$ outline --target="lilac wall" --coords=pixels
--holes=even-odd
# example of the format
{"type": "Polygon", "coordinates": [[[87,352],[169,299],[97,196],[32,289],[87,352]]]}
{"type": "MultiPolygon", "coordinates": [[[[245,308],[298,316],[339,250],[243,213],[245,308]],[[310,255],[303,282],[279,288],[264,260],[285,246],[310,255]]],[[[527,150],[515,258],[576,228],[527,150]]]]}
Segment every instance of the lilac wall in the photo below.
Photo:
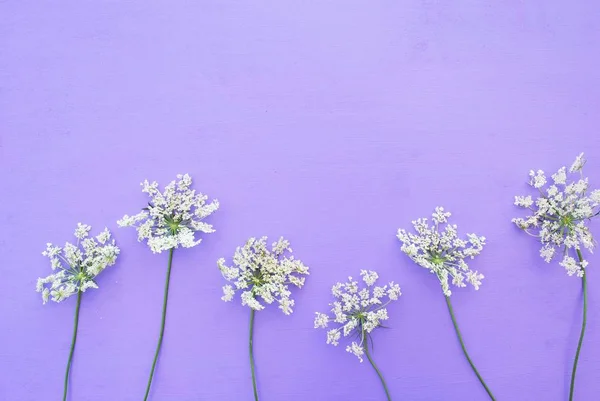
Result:
{"type": "MultiPolygon", "coordinates": [[[[247,357],[248,309],[219,301],[222,280],[214,262],[252,235],[285,235],[312,273],[290,318],[275,310],[257,314],[256,353],[262,401],[383,400],[383,394],[374,372],[351,355],[325,344],[323,332],[312,329],[313,312],[326,309],[331,284],[364,268],[379,270],[382,279],[400,282],[404,296],[390,308],[392,329],[375,334],[375,354],[396,400],[486,400],[485,395],[462,356],[437,282],[401,254],[394,232],[441,204],[451,210],[462,229],[488,236],[490,243],[473,265],[487,276],[480,291],[455,291],[454,305],[473,358],[500,400],[564,400],[580,322],[580,282],[555,265],[548,266],[538,257],[536,243],[511,226],[513,195],[524,192],[529,168],[554,169],[586,150],[592,186],[600,187],[600,73],[599,69],[600,9],[596,1],[486,4],[473,1],[210,1],[162,2],[153,1],[49,2],[14,0],[0,3],[0,223],[1,278],[0,283],[0,400],[58,400],[69,345],[75,300],[43,306],[34,289],[36,277],[50,273],[47,260],[40,255],[47,241],[67,241],[78,221],[117,230],[115,220],[144,204],[138,184],[144,177],[164,183],[180,171],[192,174],[198,188],[221,201],[223,207],[211,219],[218,231],[195,249],[176,253],[166,337],[152,401],[251,400],[251,386],[247,357]]],[[[115,231],[123,253],[118,264],[100,277],[101,290],[85,293],[71,387],[71,400],[141,400],[156,340],[167,255],[152,255],[130,229],[115,231]]],[[[578,374],[577,400],[597,400],[600,388],[600,256],[590,256],[589,327],[578,374]]]]}

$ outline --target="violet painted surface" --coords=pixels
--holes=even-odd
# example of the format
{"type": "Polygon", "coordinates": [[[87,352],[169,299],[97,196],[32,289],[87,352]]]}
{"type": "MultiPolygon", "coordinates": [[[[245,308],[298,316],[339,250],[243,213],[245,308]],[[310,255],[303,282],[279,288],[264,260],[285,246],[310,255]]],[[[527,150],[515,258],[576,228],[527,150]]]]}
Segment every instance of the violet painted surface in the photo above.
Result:
{"type": "MultiPolygon", "coordinates": [[[[510,219],[521,212],[512,205],[514,195],[528,192],[525,182],[529,168],[556,169],[584,150],[590,159],[586,169],[593,187],[600,187],[600,57],[600,7],[596,1],[486,4],[472,1],[251,1],[184,1],[47,2],[0,1],[0,245],[2,278],[0,282],[0,401],[59,400],[70,339],[75,300],[43,306],[34,289],[37,277],[50,273],[48,261],[40,254],[47,242],[69,241],[77,221],[114,230],[123,256],[99,278],[100,289],[84,295],[71,383],[71,401],[141,400],[158,333],[167,254],[153,255],[131,229],[117,229],[115,220],[145,205],[138,183],[146,177],[164,184],[181,171],[193,175],[196,188],[221,201],[221,209],[210,218],[218,231],[197,248],[176,252],[164,345],[153,388],[151,401],[252,400],[247,351],[248,309],[220,301],[222,281],[215,262],[250,236],[285,235],[312,273],[304,290],[296,292],[297,310],[289,318],[275,309],[257,313],[255,346],[261,401],[384,400],[383,391],[373,370],[342,349],[326,345],[323,330],[313,330],[313,313],[328,308],[330,285],[363,269],[376,269],[383,280],[397,280],[404,290],[400,301],[390,307],[390,329],[376,333],[374,356],[386,377],[395,400],[486,400],[485,394],[460,352],[438,282],[401,253],[395,231],[443,204],[463,231],[487,235],[490,244],[472,266],[486,275],[481,291],[456,290],[453,301],[470,353],[500,401],[565,400],[581,317],[580,279],[568,277],[558,264],[547,265],[539,258],[537,243],[511,226],[510,219]]],[[[589,326],[578,373],[576,400],[597,400],[600,389],[600,256],[589,256],[589,326]]]]}

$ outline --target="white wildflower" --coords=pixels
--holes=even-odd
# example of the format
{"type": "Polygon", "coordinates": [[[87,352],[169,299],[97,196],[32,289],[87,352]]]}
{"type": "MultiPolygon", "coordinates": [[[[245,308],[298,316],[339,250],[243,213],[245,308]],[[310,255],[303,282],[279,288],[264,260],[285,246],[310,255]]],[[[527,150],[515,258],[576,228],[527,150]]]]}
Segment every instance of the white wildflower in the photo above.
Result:
{"type": "Polygon", "coordinates": [[[188,174],[183,175],[179,174],[176,181],[172,181],[165,187],[163,192],[159,191],[157,182],[149,183],[146,179],[142,184],[142,191],[148,194],[151,199],[146,208],[136,215],[132,216],[125,215],[122,219],[117,222],[120,227],[133,226],[137,228],[138,236],[138,241],[146,240],[148,245],[153,252],[157,253],[174,248],[183,247],[189,248],[197,245],[202,241],[195,238],[195,232],[211,233],[215,231],[211,225],[201,221],[218,209],[219,205],[217,200],[207,203],[208,197],[191,189],[192,179],[188,174]]]}
{"type": "Polygon", "coordinates": [[[80,223],[79,222],[75,232],[75,237],[81,240],[87,237],[89,232],[91,228],[89,225],[85,225],[80,223]]]}
{"type": "Polygon", "coordinates": [[[562,167],[556,173],[552,175],[553,180],[555,185],[565,185],[567,177],[566,172],[566,167],[562,167]]]}
{"type": "Polygon", "coordinates": [[[540,255],[545,261],[549,263],[551,261],[555,254],[556,250],[555,248],[546,244],[540,250],[540,255]]]}
{"type": "MultiPolygon", "coordinates": [[[[440,207],[436,207],[435,211],[432,216],[433,225],[429,226],[427,218],[421,218],[412,222],[417,234],[409,233],[402,229],[398,230],[397,236],[402,243],[401,250],[407,254],[415,263],[429,270],[439,278],[444,296],[451,296],[449,281],[457,287],[466,287],[465,282],[470,283],[477,291],[484,276],[476,271],[471,271],[464,259],[472,259],[480,253],[484,247],[486,238],[472,234],[467,234],[467,239],[459,239],[456,225],[447,224],[448,218],[451,214],[440,207]],[[440,223],[446,223],[443,228],[440,223]]],[[[529,202],[526,198],[516,199],[520,203],[526,204],[529,202]]]]}
{"type": "MultiPolygon", "coordinates": [[[[582,169],[586,162],[582,152],[569,169],[569,173],[581,173],[569,183],[567,179],[566,167],[562,167],[552,177],[555,183],[547,187],[529,183],[539,190],[540,196],[534,201],[534,207],[527,207],[533,212],[524,218],[517,218],[511,219],[515,224],[529,234],[539,239],[542,245],[540,256],[548,263],[558,256],[561,260],[560,265],[564,267],[568,275],[583,276],[587,263],[580,254],[582,248],[592,251],[595,246],[595,242],[587,225],[588,221],[600,214],[600,190],[595,190],[588,193],[588,179],[582,176],[582,169]]],[[[526,205],[515,203],[518,207],[526,205]]]]}
{"type": "Polygon", "coordinates": [[[580,153],[576,158],[576,159],[571,166],[569,170],[569,172],[573,173],[576,172],[581,171],[584,166],[586,162],[585,158],[584,157],[584,153],[580,153]]]}
{"type": "Polygon", "coordinates": [[[314,322],[314,328],[328,328],[330,323],[338,326],[327,330],[327,344],[338,345],[341,337],[356,336],[357,340],[348,345],[346,350],[358,357],[361,363],[372,331],[377,328],[382,326],[382,322],[388,320],[387,305],[391,302],[397,300],[401,294],[400,287],[393,282],[381,287],[375,285],[379,275],[373,271],[361,270],[360,274],[365,285],[362,289],[359,289],[359,283],[350,277],[346,283],[336,283],[332,288],[332,294],[337,300],[330,304],[332,316],[317,311],[314,322]],[[384,303],[384,297],[388,298],[384,303]]]}
{"type": "Polygon", "coordinates": [[[77,244],[66,243],[64,247],[57,247],[48,242],[46,250],[42,254],[51,260],[51,268],[57,272],[46,277],[37,279],[36,291],[42,293],[43,304],[51,298],[54,302],[60,302],[80,291],[84,292],[90,288],[98,288],[95,277],[103,271],[106,267],[114,265],[120,251],[114,240],[110,240],[110,233],[107,228],[95,238],[88,237],[91,226],[78,223],[75,233],[77,244]]]}
{"type": "Polygon", "coordinates": [[[329,319],[328,315],[321,313],[317,312],[314,324],[315,329],[316,328],[326,328],[328,324],[329,320],[329,319]]]}
{"type": "Polygon", "coordinates": [[[326,342],[327,344],[331,344],[335,346],[339,345],[339,341],[341,338],[341,334],[340,330],[336,329],[332,329],[327,332],[327,338],[326,342]]]}
{"type": "Polygon", "coordinates": [[[536,173],[534,170],[531,170],[529,174],[530,178],[530,185],[534,186],[535,188],[539,188],[545,185],[546,181],[547,181],[543,171],[539,169],[536,173]]]}
{"type": "Polygon", "coordinates": [[[223,287],[223,292],[224,294],[222,298],[221,299],[226,302],[232,301],[235,294],[235,292],[232,287],[231,285],[227,285],[223,287]]]}
{"type": "Polygon", "coordinates": [[[520,206],[528,208],[529,207],[533,205],[533,201],[530,195],[525,197],[521,196],[515,196],[515,200],[514,204],[520,206]]]}
{"type": "Polygon", "coordinates": [[[372,271],[361,270],[360,274],[363,278],[364,282],[369,286],[375,285],[374,284],[378,278],[378,274],[376,272],[372,271]]]}
{"type": "Polygon", "coordinates": [[[264,304],[271,304],[276,301],[284,314],[288,315],[293,312],[294,300],[290,298],[291,294],[288,286],[292,285],[301,288],[304,284],[309,268],[289,254],[292,252],[289,242],[283,238],[272,244],[271,251],[267,246],[267,236],[259,239],[250,238],[243,247],[238,247],[233,257],[233,267],[226,266],[224,258],[218,259],[217,264],[224,278],[233,283],[223,287],[224,296],[222,298],[225,302],[233,299],[235,292],[240,291],[242,304],[256,310],[264,309],[264,304]]]}
{"type": "MultiPolygon", "coordinates": [[[[356,342],[352,342],[351,344],[346,347],[346,351],[353,354],[358,358],[361,363],[363,362],[364,349],[362,345],[361,345],[356,342]]],[[[365,342],[368,340],[364,340],[365,342]]]]}

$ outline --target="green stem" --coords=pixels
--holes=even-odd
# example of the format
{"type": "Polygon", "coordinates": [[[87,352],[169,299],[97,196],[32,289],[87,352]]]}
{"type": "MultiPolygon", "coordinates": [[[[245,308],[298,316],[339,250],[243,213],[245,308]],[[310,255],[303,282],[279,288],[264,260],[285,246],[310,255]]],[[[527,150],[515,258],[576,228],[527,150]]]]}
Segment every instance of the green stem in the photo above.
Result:
{"type": "Polygon", "coordinates": [[[366,355],[373,368],[374,368],[382,384],[385,391],[386,395],[388,401],[391,401],[391,397],[387,386],[382,374],[375,363],[370,354],[368,347],[368,342],[366,337],[363,333],[363,347],[366,355]]]}
{"type": "Polygon", "coordinates": [[[171,248],[169,252],[169,257],[166,280],[164,292],[164,296],[162,312],[162,316],[160,332],[159,337],[151,370],[144,398],[144,401],[148,399],[149,394],[155,370],[163,339],[165,324],[167,307],[169,287],[171,271],[174,248],[171,248]]]}
{"type": "MultiPolygon", "coordinates": [[[[583,342],[586,327],[587,319],[587,282],[586,278],[588,273],[584,271],[584,274],[582,278],[583,300],[583,317],[580,335],[579,339],[571,376],[570,388],[569,401],[573,400],[576,372],[581,349],[583,342]]],[[[584,261],[580,250],[577,248],[577,253],[580,263],[584,261]]]]}
{"type": "Polygon", "coordinates": [[[259,401],[256,381],[255,369],[255,365],[253,353],[253,334],[254,328],[255,310],[251,309],[250,321],[249,332],[249,354],[252,377],[252,380],[254,396],[255,401],[259,401]]]}
{"type": "Polygon", "coordinates": [[[451,303],[449,296],[445,296],[449,312],[459,341],[463,352],[468,362],[482,385],[486,391],[491,400],[495,401],[496,400],[488,386],[486,384],[469,356],[456,320],[451,303]]]}
{"type": "Polygon", "coordinates": [[[72,362],[72,359],[76,342],[78,327],[80,306],[81,302],[82,292],[78,291],[77,295],[77,299],[75,315],[74,320],[74,328],[73,332],[72,339],[68,361],[66,369],[65,377],[64,382],[63,401],[66,401],[68,388],[69,375],[72,362]]]}

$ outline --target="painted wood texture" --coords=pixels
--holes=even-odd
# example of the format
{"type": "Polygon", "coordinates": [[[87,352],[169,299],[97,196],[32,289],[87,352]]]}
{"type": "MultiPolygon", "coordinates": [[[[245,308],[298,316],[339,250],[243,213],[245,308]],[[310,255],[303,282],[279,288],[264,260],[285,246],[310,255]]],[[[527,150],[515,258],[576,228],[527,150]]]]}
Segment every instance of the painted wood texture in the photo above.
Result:
{"type": "MultiPolygon", "coordinates": [[[[288,318],[274,308],[256,314],[255,354],[262,401],[381,401],[384,395],[374,371],[343,350],[326,345],[323,331],[313,329],[313,313],[328,308],[330,285],[364,269],[376,269],[383,280],[400,282],[404,296],[390,308],[389,329],[376,332],[374,357],[385,375],[394,399],[416,401],[487,399],[461,354],[438,282],[401,253],[395,231],[445,205],[462,231],[486,235],[489,245],[472,265],[486,276],[480,291],[456,290],[452,301],[471,355],[500,401],[565,401],[581,315],[580,283],[556,264],[546,265],[538,255],[538,244],[512,226],[509,219],[522,213],[512,205],[514,195],[527,193],[527,172],[534,167],[552,172],[585,150],[592,187],[600,187],[600,72],[599,68],[600,8],[595,1],[533,3],[453,1],[162,1],[44,2],[0,1],[0,255],[0,399],[8,401],[53,400],[60,397],[76,299],[44,306],[34,290],[36,278],[50,273],[47,260],[40,255],[46,243],[67,241],[78,221],[113,230],[123,253],[119,262],[99,278],[100,289],[84,294],[70,390],[72,401],[141,400],[158,333],[167,254],[153,255],[131,229],[117,229],[116,219],[145,205],[139,184],[145,178],[165,183],[185,171],[194,177],[196,188],[221,201],[221,209],[210,218],[217,231],[196,248],[175,253],[165,340],[152,391],[152,401],[239,401],[253,398],[247,352],[248,309],[220,301],[223,281],[215,265],[218,257],[227,257],[250,236],[286,236],[311,271],[305,289],[295,294],[296,312],[288,318]]],[[[596,401],[600,392],[600,257],[589,256],[589,324],[579,368],[576,400],[596,401]]]]}

